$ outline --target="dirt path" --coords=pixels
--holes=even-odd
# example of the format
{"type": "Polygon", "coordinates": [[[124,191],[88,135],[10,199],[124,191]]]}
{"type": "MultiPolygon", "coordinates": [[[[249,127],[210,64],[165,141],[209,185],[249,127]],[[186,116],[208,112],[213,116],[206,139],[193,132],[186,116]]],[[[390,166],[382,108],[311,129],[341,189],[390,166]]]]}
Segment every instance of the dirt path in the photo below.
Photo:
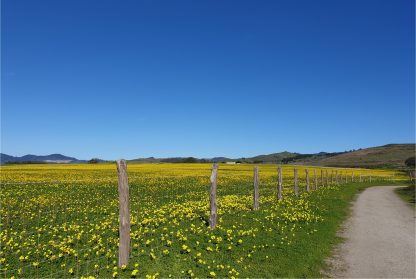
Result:
{"type": "Polygon", "coordinates": [[[396,187],[379,186],[369,188],[360,194],[356,202],[354,203],[352,215],[344,225],[341,236],[346,238],[345,242],[337,248],[334,258],[330,259],[329,262],[332,267],[330,274],[331,277],[358,278],[415,278],[415,210],[404,202],[393,192],[396,187]]]}

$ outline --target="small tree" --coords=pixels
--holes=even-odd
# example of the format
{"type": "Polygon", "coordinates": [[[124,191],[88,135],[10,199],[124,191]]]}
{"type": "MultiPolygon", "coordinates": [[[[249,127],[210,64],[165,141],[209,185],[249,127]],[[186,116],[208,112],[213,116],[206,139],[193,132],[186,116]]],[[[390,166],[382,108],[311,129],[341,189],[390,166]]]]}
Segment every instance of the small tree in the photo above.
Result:
{"type": "Polygon", "coordinates": [[[416,159],[414,155],[413,157],[410,157],[407,159],[405,161],[406,166],[411,167],[415,167],[415,163],[416,159]]]}
{"type": "Polygon", "coordinates": [[[87,162],[90,164],[95,164],[99,163],[99,159],[97,158],[93,158],[87,162]]]}

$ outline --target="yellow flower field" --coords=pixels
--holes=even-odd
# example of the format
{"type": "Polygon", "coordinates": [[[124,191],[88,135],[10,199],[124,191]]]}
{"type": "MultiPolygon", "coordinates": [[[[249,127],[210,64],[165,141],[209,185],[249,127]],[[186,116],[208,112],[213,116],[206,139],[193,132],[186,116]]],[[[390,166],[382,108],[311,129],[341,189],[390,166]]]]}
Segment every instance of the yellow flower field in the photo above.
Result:
{"type": "MultiPolygon", "coordinates": [[[[71,278],[124,277],[130,278],[185,277],[222,278],[270,276],[281,270],[283,275],[290,276],[287,260],[296,263],[296,257],[291,258],[307,239],[312,243],[320,237],[331,208],[331,201],[339,198],[349,185],[344,183],[346,172],[350,183],[354,172],[354,180],[358,182],[361,174],[363,180],[401,179],[400,174],[383,170],[347,169],[328,169],[329,185],[321,186],[321,169],[316,168],[318,189],[310,192],[305,191],[305,166],[298,166],[300,197],[293,195],[293,166],[283,166],[283,200],[277,202],[277,165],[260,165],[260,211],[252,211],[253,165],[230,165],[220,164],[218,176],[218,227],[213,231],[208,226],[211,164],[128,164],[130,196],[131,230],[131,256],[129,265],[118,268],[118,204],[117,173],[115,164],[79,165],[19,165],[1,166],[1,189],[0,266],[2,277],[8,278],[29,277],[71,278]],[[336,171],[343,181],[338,185],[333,181],[331,174],[336,171]]],[[[309,168],[311,189],[314,189],[314,167],[309,168]]]]}

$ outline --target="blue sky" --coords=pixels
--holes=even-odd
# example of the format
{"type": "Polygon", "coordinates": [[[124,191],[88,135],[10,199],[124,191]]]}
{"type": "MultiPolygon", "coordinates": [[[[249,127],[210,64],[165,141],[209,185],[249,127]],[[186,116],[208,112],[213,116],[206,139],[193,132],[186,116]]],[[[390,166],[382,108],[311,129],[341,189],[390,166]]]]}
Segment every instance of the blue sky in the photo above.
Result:
{"type": "Polygon", "coordinates": [[[147,157],[190,156],[203,157],[226,156],[233,157],[257,155],[287,150],[301,152],[339,151],[385,144],[415,142],[415,72],[414,1],[408,0],[327,0],[226,1],[88,0],[59,1],[55,0],[3,0],[1,14],[2,33],[1,86],[1,152],[12,155],[61,153],[83,159],[98,157],[107,159],[147,157]]]}

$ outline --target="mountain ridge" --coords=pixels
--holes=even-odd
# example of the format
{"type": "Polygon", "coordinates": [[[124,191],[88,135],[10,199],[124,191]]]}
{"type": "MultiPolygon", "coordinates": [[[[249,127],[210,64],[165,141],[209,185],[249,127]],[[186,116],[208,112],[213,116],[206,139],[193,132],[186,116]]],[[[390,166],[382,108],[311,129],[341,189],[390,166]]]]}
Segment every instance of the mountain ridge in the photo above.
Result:
{"type": "Polygon", "coordinates": [[[0,162],[1,164],[8,163],[83,163],[87,162],[83,160],[79,160],[73,157],[66,156],[58,153],[51,154],[49,155],[37,155],[29,154],[22,156],[13,156],[2,153],[0,153],[0,162]]]}
{"type": "MultiPolygon", "coordinates": [[[[203,158],[187,157],[180,157],[158,158],[152,157],[127,160],[130,163],[211,163],[215,162],[252,163],[264,163],[289,164],[343,167],[349,167],[392,168],[403,167],[406,159],[415,155],[416,144],[387,144],[385,145],[341,152],[323,152],[307,154],[286,151],[268,154],[264,154],[251,157],[232,158],[224,157],[203,158]]],[[[11,163],[87,163],[88,161],[75,158],[56,153],[48,155],[41,155],[41,156],[29,154],[19,157],[8,155],[0,152],[0,164],[11,163]]],[[[102,160],[96,159],[100,162],[107,162],[102,160]]]]}

